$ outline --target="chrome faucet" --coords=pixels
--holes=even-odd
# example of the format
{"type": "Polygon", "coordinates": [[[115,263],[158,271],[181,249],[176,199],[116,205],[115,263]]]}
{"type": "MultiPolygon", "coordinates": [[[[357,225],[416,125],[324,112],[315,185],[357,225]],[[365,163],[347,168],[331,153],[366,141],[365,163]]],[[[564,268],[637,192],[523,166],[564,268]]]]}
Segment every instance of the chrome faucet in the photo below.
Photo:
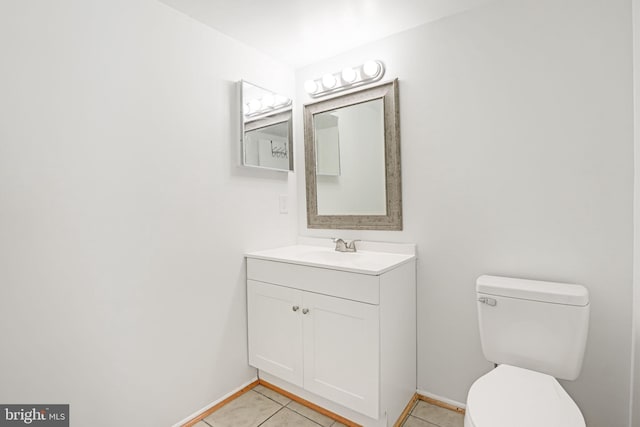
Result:
{"type": "Polygon", "coordinates": [[[340,238],[333,238],[333,242],[336,244],[335,251],[342,252],[356,252],[357,250],[355,242],[359,240],[346,241],[340,238]]]}

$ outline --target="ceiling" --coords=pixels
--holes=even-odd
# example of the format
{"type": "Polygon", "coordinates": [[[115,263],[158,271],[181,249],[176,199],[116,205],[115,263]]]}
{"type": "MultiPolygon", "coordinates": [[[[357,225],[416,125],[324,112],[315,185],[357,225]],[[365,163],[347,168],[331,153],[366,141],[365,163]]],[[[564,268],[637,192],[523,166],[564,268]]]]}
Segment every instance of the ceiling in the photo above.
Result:
{"type": "Polygon", "coordinates": [[[296,68],[331,57],[363,44],[448,16],[472,9],[493,0],[326,0],[318,2],[296,0],[159,0],[164,3],[236,39],[296,68]]]}

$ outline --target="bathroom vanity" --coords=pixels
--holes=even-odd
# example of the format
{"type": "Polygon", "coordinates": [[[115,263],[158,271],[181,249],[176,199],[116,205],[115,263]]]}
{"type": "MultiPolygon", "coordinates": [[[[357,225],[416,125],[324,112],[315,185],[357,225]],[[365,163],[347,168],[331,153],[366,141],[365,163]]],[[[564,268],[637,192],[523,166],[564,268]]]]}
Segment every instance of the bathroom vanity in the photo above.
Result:
{"type": "Polygon", "coordinates": [[[326,244],[329,239],[319,239],[325,246],[303,244],[247,254],[247,273],[249,364],[259,369],[260,378],[329,410],[365,426],[392,426],[416,391],[416,307],[415,246],[408,244],[388,244],[362,243],[357,253],[337,252],[326,244]]]}

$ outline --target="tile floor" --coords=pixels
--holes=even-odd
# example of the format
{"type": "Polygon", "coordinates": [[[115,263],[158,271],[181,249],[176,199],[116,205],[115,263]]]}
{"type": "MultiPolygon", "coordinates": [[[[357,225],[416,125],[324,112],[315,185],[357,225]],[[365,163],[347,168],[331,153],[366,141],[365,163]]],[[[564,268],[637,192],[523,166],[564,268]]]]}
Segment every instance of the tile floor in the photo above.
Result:
{"type": "MultiPolygon", "coordinates": [[[[194,427],[317,427],[340,427],[344,425],[329,418],[261,385],[259,385],[228,403],[201,421],[194,425],[194,427]]],[[[463,427],[463,416],[458,413],[432,405],[422,401],[418,401],[413,408],[403,427],[463,427]]]]}
{"type": "Polygon", "coordinates": [[[419,400],[412,409],[409,416],[404,422],[403,427],[463,427],[464,423],[464,415],[458,412],[442,408],[419,400]]]}

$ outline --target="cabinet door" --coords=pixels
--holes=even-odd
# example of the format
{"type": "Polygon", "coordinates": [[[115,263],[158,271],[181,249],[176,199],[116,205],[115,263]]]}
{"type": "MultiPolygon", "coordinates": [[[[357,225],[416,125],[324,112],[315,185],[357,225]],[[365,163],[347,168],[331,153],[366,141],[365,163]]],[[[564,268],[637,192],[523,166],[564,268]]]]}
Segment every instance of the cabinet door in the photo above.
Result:
{"type": "Polygon", "coordinates": [[[303,386],[302,321],[302,291],[250,280],[247,283],[249,364],[299,386],[303,386]]]}
{"type": "Polygon", "coordinates": [[[373,418],[377,419],[379,415],[379,306],[311,293],[304,293],[303,307],[304,343],[304,388],[312,392],[373,418]]]}

